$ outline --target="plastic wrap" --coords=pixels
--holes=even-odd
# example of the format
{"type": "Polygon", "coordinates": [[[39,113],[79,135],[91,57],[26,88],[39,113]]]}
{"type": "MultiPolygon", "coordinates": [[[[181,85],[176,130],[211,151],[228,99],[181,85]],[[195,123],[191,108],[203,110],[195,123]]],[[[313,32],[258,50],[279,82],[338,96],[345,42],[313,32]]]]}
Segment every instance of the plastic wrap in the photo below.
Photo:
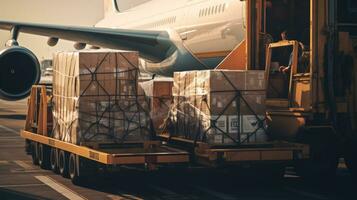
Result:
{"type": "Polygon", "coordinates": [[[192,140],[206,142],[212,144],[231,144],[251,142],[263,142],[267,140],[265,132],[265,71],[244,71],[222,70],[205,70],[201,71],[178,72],[174,74],[173,98],[174,98],[167,125],[167,129],[172,136],[181,137],[192,140]]]}
{"type": "Polygon", "coordinates": [[[149,99],[150,105],[150,115],[156,132],[159,133],[163,130],[165,120],[168,116],[168,115],[172,101],[173,100],[172,95],[173,79],[171,78],[160,78],[156,79],[139,83],[140,86],[143,90],[145,94],[149,99]]]}
{"type": "Polygon", "coordinates": [[[54,55],[53,98],[54,138],[76,144],[83,144],[87,142],[111,142],[142,141],[150,139],[152,134],[148,103],[143,95],[138,94],[138,53],[134,52],[120,51],[82,51],[78,52],[61,52],[54,55]]]}

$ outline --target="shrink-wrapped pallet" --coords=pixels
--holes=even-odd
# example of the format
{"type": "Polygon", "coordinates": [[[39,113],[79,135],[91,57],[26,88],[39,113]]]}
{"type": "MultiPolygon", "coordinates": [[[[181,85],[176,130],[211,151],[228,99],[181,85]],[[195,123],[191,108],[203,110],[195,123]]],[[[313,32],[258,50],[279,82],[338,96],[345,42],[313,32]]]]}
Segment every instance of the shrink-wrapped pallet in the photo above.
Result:
{"type": "Polygon", "coordinates": [[[151,123],[149,113],[148,106],[144,96],[138,94],[138,53],[126,51],[107,51],[102,50],[98,51],[60,52],[54,55],[53,96],[53,115],[55,124],[54,129],[54,138],[75,144],[84,144],[88,142],[111,142],[144,141],[150,139],[151,133],[150,127],[151,123]]]}
{"type": "Polygon", "coordinates": [[[169,116],[168,115],[172,101],[172,95],[173,79],[171,78],[160,78],[152,80],[139,83],[141,87],[148,98],[150,106],[150,115],[156,132],[159,133],[163,130],[164,124],[165,119],[169,116]]]}
{"type": "Polygon", "coordinates": [[[174,74],[174,80],[173,95],[174,101],[170,113],[170,119],[169,130],[170,134],[187,139],[205,142],[212,144],[226,144],[256,142],[262,142],[266,141],[265,126],[264,120],[265,112],[265,99],[266,95],[265,88],[265,71],[217,70],[205,70],[201,71],[178,72],[174,74]]]}

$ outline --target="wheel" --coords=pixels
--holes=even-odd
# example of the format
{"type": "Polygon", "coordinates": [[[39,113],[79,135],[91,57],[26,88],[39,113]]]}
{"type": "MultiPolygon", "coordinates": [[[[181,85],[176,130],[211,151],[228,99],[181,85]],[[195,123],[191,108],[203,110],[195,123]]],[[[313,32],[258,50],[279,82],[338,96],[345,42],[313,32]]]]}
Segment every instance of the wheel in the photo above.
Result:
{"type": "Polygon", "coordinates": [[[38,155],[38,146],[37,142],[33,142],[31,143],[31,147],[32,151],[31,149],[32,162],[34,165],[38,165],[39,164],[38,155]]]}
{"type": "Polygon", "coordinates": [[[89,176],[94,174],[96,169],[95,164],[94,162],[71,153],[69,157],[68,170],[69,168],[69,175],[71,179],[73,184],[78,185],[82,185],[88,180],[89,176]]]}
{"type": "Polygon", "coordinates": [[[26,151],[27,155],[30,155],[32,152],[32,144],[31,146],[32,142],[30,140],[26,139],[25,142],[25,153],[26,151]]]}
{"type": "Polygon", "coordinates": [[[69,167],[68,165],[70,179],[73,181],[71,182],[77,185],[81,183],[81,177],[79,175],[78,171],[78,167],[76,155],[75,155],[71,153],[69,157],[69,167]]]}
{"type": "Polygon", "coordinates": [[[38,160],[39,166],[43,169],[50,169],[50,162],[49,147],[46,145],[42,144],[38,144],[38,160]]]}
{"type": "Polygon", "coordinates": [[[59,173],[58,164],[57,159],[58,161],[57,149],[55,148],[51,148],[50,151],[50,167],[53,172],[57,174],[59,173]]]}
{"type": "Polygon", "coordinates": [[[62,150],[60,150],[58,154],[58,168],[60,173],[63,177],[67,178],[69,177],[68,168],[68,162],[69,158],[68,153],[62,150]]]}
{"type": "Polygon", "coordinates": [[[329,128],[323,127],[325,128],[314,128],[303,132],[303,135],[300,135],[299,142],[301,142],[309,145],[310,154],[310,158],[307,160],[303,160],[297,161],[295,167],[297,174],[307,181],[321,182],[334,180],[336,176],[336,171],[338,163],[338,155],[337,151],[338,147],[338,139],[334,132],[329,128]]]}

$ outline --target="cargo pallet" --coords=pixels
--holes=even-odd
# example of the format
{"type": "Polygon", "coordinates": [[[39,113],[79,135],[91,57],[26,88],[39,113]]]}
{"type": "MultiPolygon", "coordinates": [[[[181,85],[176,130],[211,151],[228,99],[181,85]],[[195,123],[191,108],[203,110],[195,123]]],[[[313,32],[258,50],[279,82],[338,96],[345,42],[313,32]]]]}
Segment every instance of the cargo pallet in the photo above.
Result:
{"type": "Polygon", "coordinates": [[[177,137],[171,137],[168,135],[160,135],[159,137],[168,144],[174,146],[179,147],[191,153],[191,162],[208,167],[216,167],[232,165],[263,164],[275,164],[279,163],[285,165],[293,163],[294,161],[308,159],[309,157],[309,146],[307,145],[281,141],[268,142],[264,143],[232,145],[213,145],[203,142],[194,142],[193,140],[189,140],[177,137]]]}
{"type": "Polygon", "coordinates": [[[85,178],[96,172],[100,168],[106,168],[110,169],[114,167],[127,166],[134,166],[143,167],[147,170],[156,170],[159,166],[164,165],[184,164],[189,162],[189,153],[185,151],[167,146],[158,141],[130,142],[123,142],[119,143],[100,141],[102,142],[82,143],[78,145],[56,139],[49,136],[49,131],[52,127],[52,119],[49,107],[50,101],[50,95],[45,85],[33,86],[31,94],[28,103],[29,106],[25,129],[21,131],[21,136],[26,139],[26,151],[32,155],[33,163],[44,169],[50,169],[56,173],[60,173],[63,177],[70,177],[74,183],[79,183],[85,178]]]}

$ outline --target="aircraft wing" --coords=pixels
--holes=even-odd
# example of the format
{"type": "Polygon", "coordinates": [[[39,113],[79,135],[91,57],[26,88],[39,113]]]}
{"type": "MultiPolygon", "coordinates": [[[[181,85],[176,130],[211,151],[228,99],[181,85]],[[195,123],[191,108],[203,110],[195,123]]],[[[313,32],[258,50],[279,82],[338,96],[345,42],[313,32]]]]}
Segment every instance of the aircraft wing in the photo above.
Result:
{"type": "Polygon", "coordinates": [[[141,57],[157,62],[163,61],[177,50],[175,43],[171,40],[168,32],[164,31],[131,30],[90,27],[72,26],[66,26],[48,25],[29,23],[23,23],[7,21],[0,21],[0,29],[7,30],[11,30],[16,29],[20,32],[44,36],[61,39],[107,48],[114,49],[130,50],[139,51],[141,57]]]}

